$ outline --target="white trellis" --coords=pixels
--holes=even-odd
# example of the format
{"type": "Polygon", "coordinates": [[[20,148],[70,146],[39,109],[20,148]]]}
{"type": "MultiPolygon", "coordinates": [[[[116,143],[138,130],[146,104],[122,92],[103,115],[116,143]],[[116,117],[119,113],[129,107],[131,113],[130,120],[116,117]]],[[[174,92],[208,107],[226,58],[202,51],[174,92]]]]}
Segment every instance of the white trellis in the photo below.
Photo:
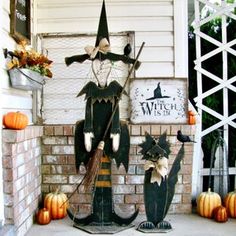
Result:
{"type": "MultiPolygon", "coordinates": [[[[229,53],[236,57],[236,51],[231,47],[236,44],[236,39],[229,41],[227,39],[227,17],[236,20],[236,16],[232,11],[236,7],[236,3],[227,4],[227,2],[223,0],[218,5],[208,0],[194,0],[195,8],[195,19],[194,32],[196,36],[196,52],[195,69],[197,72],[197,80],[198,96],[194,99],[198,108],[198,112],[201,120],[203,111],[217,118],[219,122],[204,130],[200,121],[199,128],[200,131],[197,137],[197,156],[200,157],[202,154],[201,145],[201,141],[204,136],[221,127],[224,127],[223,136],[228,148],[229,136],[229,125],[236,129],[236,123],[232,120],[236,119],[236,113],[229,115],[228,106],[228,94],[229,90],[236,92],[236,88],[233,84],[236,80],[236,75],[228,79],[228,53],[229,53]],[[222,40],[221,42],[202,32],[200,27],[206,23],[216,18],[217,17],[221,17],[222,21],[222,40]],[[202,63],[206,60],[219,53],[222,53],[223,69],[222,78],[220,78],[209,71],[205,70],[202,66],[202,63]],[[203,104],[203,99],[221,90],[223,90],[223,114],[220,114],[203,104]],[[215,45],[217,48],[203,55],[201,51],[201,39],[206,40],[215,45]],[[217,86],[212,88],[207,91],[203,92],[202,85],[202,80],[203,74],[208,79],[217,82],[217,86]],[[201,20],[201,13],[202,5],[213,9],[212,14],[201,20]]],[[[198,165],[194,167],[199,169],[197,185],[195,192],[198,193],[202,191],[202,181],[204,175],[209,175],[209,169],[203,169],[201,164],[202,160],[199,158],[198,165]]],[[[229,168],[229,174],[236,175],[236,168],[229,168]]]]}

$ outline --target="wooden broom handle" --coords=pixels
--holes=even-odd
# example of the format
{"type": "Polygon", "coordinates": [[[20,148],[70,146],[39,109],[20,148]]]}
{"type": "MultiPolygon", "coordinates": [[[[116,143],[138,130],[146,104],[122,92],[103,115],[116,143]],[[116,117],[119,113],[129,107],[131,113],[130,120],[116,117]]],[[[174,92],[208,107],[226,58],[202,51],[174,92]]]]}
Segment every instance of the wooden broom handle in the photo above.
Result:
{"type": "Polygon", "coordinates": [[[106,129],[103,136],[102,141],[104,141],[107,134],[113,118],[117,109],[122,96],[125,90],[125,88],[130,78],[132,73],[135,68],[136,65],[138,61],[138,59],[141,53],[144,46],[145,42],[143,42],[139,50],[136,59],[135,57],[135,61],[134,63],[129,71],[128,75],[123,86],[119,97],[118,98],[117,102],[116,103],[113,111],[106,127],[106,129]]]}

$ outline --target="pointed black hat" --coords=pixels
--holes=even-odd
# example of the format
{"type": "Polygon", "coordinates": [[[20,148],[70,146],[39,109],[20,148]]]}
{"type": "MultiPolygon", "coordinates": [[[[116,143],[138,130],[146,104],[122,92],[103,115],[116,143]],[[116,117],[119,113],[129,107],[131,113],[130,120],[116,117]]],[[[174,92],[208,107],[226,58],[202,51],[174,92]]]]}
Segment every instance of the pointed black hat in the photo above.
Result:
{"type": "Polygon", "coordinates": [[[108,42],[110,42],[109,39],[109,34],[107,20],[105,4],[105,1],[103,0],[103,1],[100,17],[99,24],[98,28],[96,41],[95,46],[98,46],[101,39],[106,38],[108,42]]]}
{"type": "MultiPolygon", "coordinates": [[[[98,59],[102,61],[106,59],[113,61],[121,61],[125,63],[126,64],[133,64],[135,63],[135,70],[136,69],[138,69],[141,63],[139,61],[135,62],[135,59],[131,58],[124,52],[124,54],[122,55],[110,52],[111,51],[104,53],[98,50],[94,57],[91,57],[88,53],[80,55],[75,55],[70,57],[66,57],[65,60],[66,65],[68,66],[75,62],[83,63],[87,59],[91,60],[98,59]]],[[[99,23],[95,47],[98,47],[101,40],[105,38],[108,42],[110,45],[107,20],[105,4],[105,0],[103,0],[99,23]]],[[[109,49],[109,45],[105,45],[108,46],[109,49]]]]}

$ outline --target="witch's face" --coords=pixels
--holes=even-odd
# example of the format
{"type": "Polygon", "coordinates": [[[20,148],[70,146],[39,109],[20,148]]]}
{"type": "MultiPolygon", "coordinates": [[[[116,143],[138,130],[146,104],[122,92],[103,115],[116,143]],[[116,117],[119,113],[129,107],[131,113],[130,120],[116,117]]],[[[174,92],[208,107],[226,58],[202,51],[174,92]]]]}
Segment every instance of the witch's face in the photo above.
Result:
{"type": "Polygon", "coordinates": [[[105,87],[107,85],[107,81],[110,74],[112,65],[110,60],[105,59],[107,60],[100,61],[99,59],[96,59],[92,61],[92,70],[95,77],[100,87],[105,87]]]}

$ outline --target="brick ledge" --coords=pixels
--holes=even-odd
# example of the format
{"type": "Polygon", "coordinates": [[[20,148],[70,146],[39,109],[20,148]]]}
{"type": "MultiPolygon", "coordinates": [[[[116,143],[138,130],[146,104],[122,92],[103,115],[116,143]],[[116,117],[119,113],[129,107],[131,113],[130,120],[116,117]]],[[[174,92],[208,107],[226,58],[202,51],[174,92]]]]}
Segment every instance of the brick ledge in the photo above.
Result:
{"type": "Polygon", "coordinates": [[[2,136],[3,142],[10,143],[15,143],[22,142],[22,141],[35,138],[40,137],[43,135],[43,126],[27,126],[25,129],[21,130],[3,129],[2,132],[2,136]]]}

